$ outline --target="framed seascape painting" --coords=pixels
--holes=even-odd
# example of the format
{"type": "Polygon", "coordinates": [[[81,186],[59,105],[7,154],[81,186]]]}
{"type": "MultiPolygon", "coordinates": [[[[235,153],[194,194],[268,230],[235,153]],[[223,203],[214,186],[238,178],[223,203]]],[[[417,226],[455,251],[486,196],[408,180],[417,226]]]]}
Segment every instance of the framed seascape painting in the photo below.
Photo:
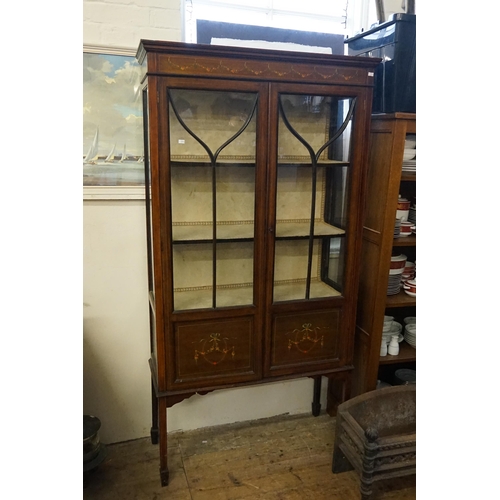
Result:
{"type": "Polygon", "coordinates": [[[133,54],[91,52],[84,48],[83,63],[83,186],[136,186],[144,184],[142,100],[139,89],[140,77],[139,66],[133,54]]]}

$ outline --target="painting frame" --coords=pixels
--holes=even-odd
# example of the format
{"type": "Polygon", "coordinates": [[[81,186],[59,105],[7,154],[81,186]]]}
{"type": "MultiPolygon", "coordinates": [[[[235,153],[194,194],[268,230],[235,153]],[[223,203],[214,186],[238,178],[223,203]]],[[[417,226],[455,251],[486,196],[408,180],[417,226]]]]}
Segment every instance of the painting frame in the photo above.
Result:
{"type": "MultiPolygon", "coordinates": [[[[133,103],[135,107],[135,122],[132,133],[129,129],[128,138],[132,135],[133,141],[132,155],[125,155],[125,144],[121,153],[122,159],[135,160],[140,154],[143,147],[142,98],[137,94],[140,90],[140,67],[135,59],[136,50],[128,48],[90,45],[83,44],[83,75],[84,85],[82,91],[83,103],[83,162],[89,151],[89,129],[94,125],[99,129],[98,134],[101,140],[101,124],[97,125],[97,119],[86,120],[86,110],[92,109],[92,104],[101,103],[111,108],[123,110],[131,103],[123,102],[123,97],[116,92],[116,103],[113,93],[108,90],[105,100],[96,96],[89,99],[89,83],[85,84],[86,59],[95,60],[94,56],[105,59],[111,60],[115,63],[120,61],[129,63],[129,69],[132,65],[136,74],[133,81],[127,89],[128,94],[132,89],[136,93],[133,103]]],[[[115,183],[109,179],[105,182],[99,182],[98,175],[89,182],[82,178],[84,200],[101,199],[145,199],[143,165],[134,165],[134,175],[137,179],[124,183],[115,183]]],[[[125,72],[121,66],[112,68],[108,60],[107,69],[122,70],[119,83],[123,91],[125,72]]],[[[102,164],[104,159],[110,156],[112,152],[106,154],[101,151],[97,155],[97,163],[102,164]]],[[[118,156],[114,155],[117,169],[128,167],[129,170],[131,165],[119,164],[118,156]]],[[[108,144],[105,148],[110,149],[109,142],[113,138],[104,136],[103,144],[108,144]]],[[[92,68],[93,76],[104,76],[98,74],[103,68],[92,68]]],[[[110,134],[110,127],[104,127],[104,132],[110,134]]],[[[112,79],[114,75],[106,75],[107,80],[112,79]]],[[[104,113],[100,114],[99,121],[103,119],[104,113]]],[[[84,168],[84,175],[90,170],[84,168]]]]}

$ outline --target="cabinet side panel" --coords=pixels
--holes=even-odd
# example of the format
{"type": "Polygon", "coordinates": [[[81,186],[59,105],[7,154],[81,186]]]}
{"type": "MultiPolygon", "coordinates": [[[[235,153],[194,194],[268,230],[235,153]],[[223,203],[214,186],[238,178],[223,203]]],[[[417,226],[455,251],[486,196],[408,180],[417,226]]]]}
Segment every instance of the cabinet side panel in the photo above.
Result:
{"type": "Polygon", "coordinates": [[[351,396],[356,396],[366,391],[368,377],[367,373],[369,370],[369,365],[370,345],[371,339],[364,331],[357,327],[355,333],[354,369],[352,376],[352,392],[351,396]]]}
{"type": "Polygon", "coordinates": [[[388,208],[387,189],[389,182],[391,162],[387,159],[391,157],[392,151],[392,135],[389,130],[373,131],[371,137],[367,183],[368,188],[366,192],[365,227],[378,233],[382,233],[386,214],[388,208]]]}
{"type": "Polygon", "coordinates": [[[380,348],[384,316],[386,310],[390,260],[393,249],[394,233],[398,195],[401,189],[400,185],[404,143],[409,122],[405,119],[396,119],[385,116],[374,115],[372,123],[367,184],[367,190],[361,266],[356,325],[354,382],[353,387],[353,396],[375,389],[380,359],[380,348]]]}

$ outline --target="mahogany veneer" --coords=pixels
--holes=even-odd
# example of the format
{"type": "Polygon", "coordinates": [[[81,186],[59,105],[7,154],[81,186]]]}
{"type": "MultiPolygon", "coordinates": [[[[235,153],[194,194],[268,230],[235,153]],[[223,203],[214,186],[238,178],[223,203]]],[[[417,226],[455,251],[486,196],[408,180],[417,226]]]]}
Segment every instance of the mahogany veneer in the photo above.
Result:
{"type": "Polygon", "coordinates": [[[160,468],[162,485],[168,485],[166,409],[196,393],[203,394],[212,390],[308,376],[314,378],[313,414],[319,414],[320,377],[329,376],[334,407],[348,397],[353,360],[353,344],[369,126],[374,72],[378,59],[311,54],[142,40],[136,56],[142,67],[145,137],[146,211],[147,215],[153,407],[152,440],[160,443],[160,468]]]}

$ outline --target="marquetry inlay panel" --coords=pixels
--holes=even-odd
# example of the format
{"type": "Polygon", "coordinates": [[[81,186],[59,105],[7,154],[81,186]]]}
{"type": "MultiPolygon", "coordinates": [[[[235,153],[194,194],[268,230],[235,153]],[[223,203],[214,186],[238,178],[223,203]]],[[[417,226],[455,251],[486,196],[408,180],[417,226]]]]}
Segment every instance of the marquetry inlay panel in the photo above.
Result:
{"type": "Polygon", "coordinates": [[[253,336],[253,318],[240,318],[223,321],[202,321],[177,324],[175,328],[175,382],[179,384],[188,383],[193,380],[198,385],[201,378],[218,378],[232,376],[244,373],[253,374],[255,359],[255,340],[253,336]]]}
{"type": "Polygon", "coordinates": [[[358,68],[321,65],[311,65],[307,64],[275,61],[271,62],[251,60],[231,60],[229,64],[227,60],[211,57],[197,57],[188,59],[179,55],[172,55],[162,58],[158,65],[159,72],[174,75],[194,75],[198,76],[203,75],[221,77],[255,79],[301,81],[305,82],[341,84],[345,83],[354,84],[367,84],[367,75],[365,70],[358,68]]]}
{"type": "Polygon", "coordinates": [[[339,329],[340,313],[338,309],[324,311],[318,311],[276,315],[273,322],[272,341],[272,364],[271,369],[296,365],[301,366],[305,363],[315,363],[323,361],[334,361],[339,359],[339,329]]]}

